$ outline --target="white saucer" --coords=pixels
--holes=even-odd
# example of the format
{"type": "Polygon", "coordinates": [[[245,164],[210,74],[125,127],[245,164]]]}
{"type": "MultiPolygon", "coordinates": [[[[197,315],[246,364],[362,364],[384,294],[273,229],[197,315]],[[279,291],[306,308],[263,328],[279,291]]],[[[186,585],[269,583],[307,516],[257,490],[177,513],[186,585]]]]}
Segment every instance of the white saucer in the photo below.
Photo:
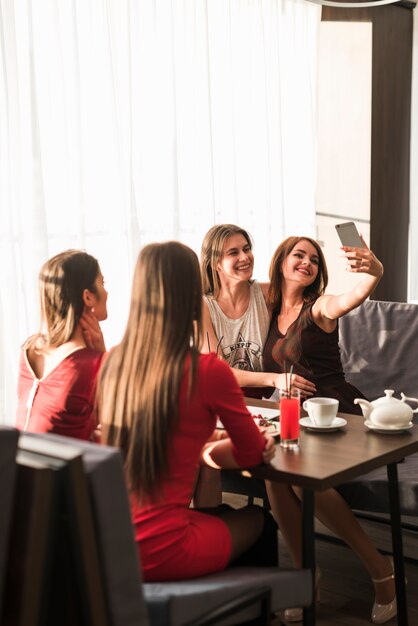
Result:
{"type": "Polygon", "coordinates": [[[366,427],[372,430],[381,434],[397,434],[405,432],[413,427],[413,422],[411,422],[406,426],[400,428],[396,427],[389,427],[385,428],[383,427],[379,427],[373,424],[370,420],[366,420],[365,423],[366,427]]]}
{"type": "Polygon", "coordinates": [[[329,426],[319,426],[312,422],[310,418],[308,417],[301,418],[299,421],[300,424],[310,430],[318,431],[323,432],[331,432],[343,427],[347,424],[346,420],[337,416],[331,423],[329,426]]]}
{"type": "Polygon", "coordinates": [[[247,405],[248,411],[255,417],[260,416],[265,419],[273,419],[279,417],[281,411],[277,408],[268,408],[255,406],[251,405],[247,405]]]}

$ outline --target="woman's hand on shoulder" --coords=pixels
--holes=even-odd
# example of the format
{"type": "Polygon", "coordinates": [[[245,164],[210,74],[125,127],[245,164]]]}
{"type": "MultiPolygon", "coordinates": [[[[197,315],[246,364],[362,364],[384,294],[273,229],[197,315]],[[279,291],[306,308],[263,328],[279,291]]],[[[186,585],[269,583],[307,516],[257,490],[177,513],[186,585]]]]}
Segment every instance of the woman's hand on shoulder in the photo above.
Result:
{"type": "Polygon", "coordinates": [[[382,264],[377,258],[371,249],[369,248],[364,240],[363,236],[360,236],[365,246],[362,248],[355,248],[346,246],[342,246],[341,248],[343,255],[347,260],[347,271],[354,273],[363,273],[368,274],[374,277],[381,278],[384,272],[384,269],[382,264]]]}
{"type": "Polygon", "coordinates": [[[106,348],[102,332],[99,323],[93,313],[87,310],[82,313],[80,320],[80,324],[83,333],[83,337],[87,347],[94,350],[105,352],[106,348]]]}

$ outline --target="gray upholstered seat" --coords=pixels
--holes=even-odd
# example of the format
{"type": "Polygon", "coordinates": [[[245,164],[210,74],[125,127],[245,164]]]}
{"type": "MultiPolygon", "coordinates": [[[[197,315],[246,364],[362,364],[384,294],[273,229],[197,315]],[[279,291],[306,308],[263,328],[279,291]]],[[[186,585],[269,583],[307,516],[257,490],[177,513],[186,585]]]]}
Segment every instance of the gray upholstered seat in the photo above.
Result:
{"type": "MultiPolygon", "coordinates": [[[[143,585],[145,597],[150,609],[151,624],[159,625],[168,624],[172,626],[178,626],[193,621],[202,611],[202,607],[209,611],[226,602],[235,596],[248,593],[262,586],[266,586],[272,589],[272,606],[275,611],[292,606],[307,606],[311,600],[310,582],[311,578],[309,571],[283,570],[274,568],[233,567],[216,574],[192,580],[172,583],[148,583],[143,585]]],[[[232,618],[221,620],[220,624],[236,624],[258,618],[257,607],[253,607],[239,613],[232,618]]]]}
{"type": "MultiPolygon", "coordinates": [[[[343,366],[347,379],[364,393],[371,401],[384,395],[384,389],[395,389],[395,397],[399,398],[402,391],[408,396],[418,398],[418,306],[414,304],[376,301],[369,300],[340,320],[340,344],[343,366]]],[[[381,468],[368,474],[357,478],[341,486],[339,490],[351,507],[357,510],[384,513],[389,512],[386,468],[381,468]]],[[[398,465],[398,470],[400,505],[402,515],[418,516],[418,454],[410,456],[398,465]]],[[[418,424],[418,414],[413,421],[418,424]]]]}
{"type": "Polygon", "coordinates": [[[407,396],[418,397],[418,375],[417,366],[418,344],[418,305],[402,303],[377,301],[370,300],[340,319],[339,326],[341,356],[346,378],[372,400],[384,395],[384,389],[394,389],[398,398],[403,391],[407,396]]]}
{"type": "Polygon", "coordinates": [[[16,429],[0,426],[0,499],[1,503],[0,526],[0,615],[2,615],[2,604],[4,584],[5,569],[6,563],[12,512],[12,506],[16,472],[16,453],[19,435],[16,429]]]}
{"type": "MultiPolygon", "coordinates": [[[[345,483],[337,489],[354,510],[389,514],[388,480],[386,468],[383,467],[345,483]]],[[[398,471],[400,510],[401,515],[418,516],[418,454],[407,457],[403,462],[397,465],[398,471]]]]}
{"type": "MultiPolygon", "coordinates": [[[[310,571],[281,570],[277,568],[231,568],[222,572],[192,580],[169,583],[142,583],[138,553],[131,523],[129,504],[124,479],[121,454],[113,448],[91,444],[63,437],[51,435],[41,435],[61,444],[67,444],[81,451],[89,486],[100,559],[103,568],[104,584],[110,616],[110,623],[114,626],[177,626],[193,623],[209,612],[240,596],[246,598],[251,591],[268,588],[271,592],[271,609],[277,610],[291,606],[308,606],[312,599],[312,580],[310,571]]],[[[245,620],[258,619],[259,609],[257,604],[246,608],[233,616],[216,622],[223,625],[240,623],[245,620]]]]}

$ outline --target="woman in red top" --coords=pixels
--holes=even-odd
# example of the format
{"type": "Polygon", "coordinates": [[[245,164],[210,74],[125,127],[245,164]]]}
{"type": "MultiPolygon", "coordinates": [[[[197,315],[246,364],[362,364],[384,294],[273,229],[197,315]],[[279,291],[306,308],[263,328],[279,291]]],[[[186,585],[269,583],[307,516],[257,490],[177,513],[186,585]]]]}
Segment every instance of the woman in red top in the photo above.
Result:
{"type": "Polygon", "coordinates": [[[97,260],[85,252],[76,250],[68,250],[53,257],[43,265],[39,277],[42,331],[28,339],[22,347],[18,381],[18,404],[16,424],[19,429],[34,432],[49,432],[87,440],[91,438],[97,423],[93,414],[95,384],[104,351],[87,348],[82,324],[89,328],[89,317],[95,324],[107,318],[107,293],[104,287],[104,281],[97,260]]]}
{"type": "Polygon", "coordinates": [[[260,564],[274,564],[277,558],[276,529],[272,516],[259,507],[230,510],[220,507],[204,512],[189,508],[199,463],[206,462],[213,466],[235,468],[268,462],[274,454],[274,441],[260,433],[245,406],[242,394],[229,367],[212,355],[200,355],[201,334],[201,287],[199,265],[195,252],[177,242],[147,245],[140,253],[135,270],[129,318],[122,342],[110,354],[100,374],[98,386],[98,409],[103,431],[102,442],[120,447],[124,455],[127,481],[131,496],[132,517],[145,580],[162,581],[191,578],[224,569],[231,562],[249,555],[252,546],[260,564]],[[231,437],[211,442],[218,415],[231,437]]]}

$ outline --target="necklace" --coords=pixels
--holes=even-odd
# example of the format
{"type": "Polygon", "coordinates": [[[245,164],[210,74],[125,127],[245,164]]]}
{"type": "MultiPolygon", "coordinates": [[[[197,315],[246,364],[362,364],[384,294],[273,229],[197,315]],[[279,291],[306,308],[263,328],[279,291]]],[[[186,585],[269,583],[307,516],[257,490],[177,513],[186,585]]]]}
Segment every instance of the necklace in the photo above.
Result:
{"type": "Polygon", "coordinates": [[[286,317],[289,316],[292,312],[296,311],[300,311],[303,305],[303,302],[302,302],[287,308],[288,309],[280,313],[281,318],[282,317],[286,317]]]}

